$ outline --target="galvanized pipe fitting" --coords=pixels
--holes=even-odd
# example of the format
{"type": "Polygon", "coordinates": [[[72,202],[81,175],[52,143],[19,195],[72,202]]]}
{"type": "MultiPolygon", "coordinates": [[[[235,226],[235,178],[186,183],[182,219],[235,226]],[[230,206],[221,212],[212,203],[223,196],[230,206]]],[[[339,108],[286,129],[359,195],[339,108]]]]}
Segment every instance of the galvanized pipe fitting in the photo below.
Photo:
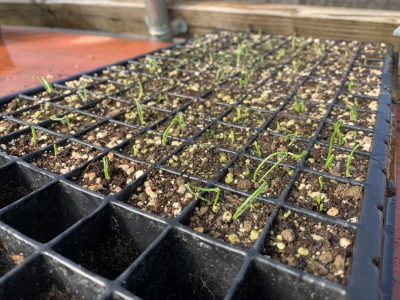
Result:
{"type": "Polygon", "coordinates": [[[188,28],[187,23],[183,19],[179,18],[176,19],[171,22],[169,16],[166,4],[164,0],[145,0],[145,5],[146,15],[145,19],[151,36],[158,40],[165,41],[171,40],[175,34],[183,33],[187,32],[188,28]]]}

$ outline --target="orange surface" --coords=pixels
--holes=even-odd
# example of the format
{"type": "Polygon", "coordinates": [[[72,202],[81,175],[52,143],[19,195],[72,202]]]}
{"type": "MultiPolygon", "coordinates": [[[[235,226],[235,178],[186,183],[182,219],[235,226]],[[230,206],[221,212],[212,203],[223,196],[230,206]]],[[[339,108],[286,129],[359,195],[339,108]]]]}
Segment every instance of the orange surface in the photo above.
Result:
{"type": "Polygon", "coordinates": [[[90,70],[103,65],[109,64],[167,46],[167,43],[141,40],[137,39],[117,38],[108,36],[73,34],[62,31],[58,32],[51,32],[22,29],[14,27],[2,27],[0,31],[0,97],[24,89],[40,85],[37,76],[50,75],[56,80],[81,72],[90,70]]]}

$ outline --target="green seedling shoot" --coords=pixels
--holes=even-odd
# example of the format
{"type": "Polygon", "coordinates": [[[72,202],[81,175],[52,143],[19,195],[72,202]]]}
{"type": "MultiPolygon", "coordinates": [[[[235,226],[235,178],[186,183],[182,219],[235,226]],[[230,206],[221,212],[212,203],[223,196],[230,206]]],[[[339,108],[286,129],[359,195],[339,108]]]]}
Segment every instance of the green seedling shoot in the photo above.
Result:
{"type": "Polygon", "coordinates": [[[36,128],[35,126],[31,126],[32,139],[32,143],[35,145],[37,145],[38,141],[37,132],[36,133],[36,128]]]}
{"type": "Polygon", "coordinates": [[[348,92],[352,94],[357,86],[355,82],[354,81],[350,81],[348,84],[348,92]]]}
{"type": "Polygon", "coordinates": [[[104,156],[102,160],[103,160],[103,166],[104,176],[106,180],[110,180],[111,178],[109,171],[109,160],[107,156],[104,156]]]}
{"type": "Polygon", "coordinates": [[[170,105],[170,99],[167,93],[163,93],[165,94],[159,94],[158,98],[158,102],[160,102],[164,101],[168,104],[166,105],[170,105]]]}
{"type": "Polygon", "coordinates": [[[139,155],[139,146],[138,144],[134,144],[133,147],[133,153],[134,157],[138,157],[139,155]]]}
{"type": "Polygon", "coordinates": [[[291,141],[288,144],[288,146],[292,146],[298,139],[299,137],[297,133],[293,133],[286,135],[284,138],[284,142],[286,142],[291,141]]]}
{"type": "Polygon", "coordinates": [[[142,84],[140,80],[138,84],[139,86],[139,92],[138,97],[134,100],[138,116],[140,125],[144,125],[145,123],[143,109],[141,104],[140,103],[140,102],[144,95],[143,85],[142,84]]]}
{"type": "Polygon", "coordinates": [[[65,125],[69,128],[70,128],[74,125],[71,122],[71,118],[67,115],[66,115],[62,117],[51,116],[50,119],[53,121],[57,121],[64,125],[65,125]]]}
{"type": "Polygon", "coordinates": [[[315,93],[316,94],[318,95],[320,92],[321,87],[319,83],[316,88],[315,93]]]}
{"type": "Polygon", "coordinates": [[[241,43],[237,46],[236,53],[236,66],[239,67],[241,62],[241,60],[245,50],[245,46],[243,42],[241,43]]]}
{"type": "Polygon", "coordinates": [[[229,133],[229,137],[230,139],[232,144],[236,143],[235,142],[235,134],[234,130],[231,130],[230,135],[229,133]]]}
{"type": "Polygon", "coordinates": [[[224,75],[225,71],[225,65],[223,64],[221,64],[218,68],[216,75],[216,78],[215,78],[217,82],[220,82],[222,79],[224,75]]]}
{"type": "Polygon", "coordinates": [[[315,201],[317,205],[317,207],[320,213],[321,212],[324,210],[324,206],[322,202],[321,195],[322,194],[318,194],[318,195],[315,200],[315,201]]]}
{"type": "Polygon", "coordinates": [[[331,170],[333,166],[334,157],[333,150],[333,145],[337,139],[340,146],[344,144],[344,139],[342,134],[340,130],[343,124],[343,122],[341,121],[337,121],[334,126],[334,131],[331,136],[330,141],[329,147],[328,149],[328,153],[325,165],[329,170],[331,170]]]}
{"type": "Polygon", "coordinates": [[[360,144],[356,144],[353,148],[347,159],[346,166],[345,176],[347,177],[351,177],[350,170],[351,165],[354,155],[355,151],[361,146],[360,144]]]}
{"type": "Polygon", "coordinates": [[[145,60],[147,61],[147,66],[151,74],[155,74],[157,71],[159,67],[158,63],[156,59],[151,57],[149,57],[145,60]]]}
{"type": "Polygon", "coordinates": [[[320,191],[322,191],[324,187],[324,180],[323,176],[319,176],[318,179],[319,183],[320,191]]]}
{"type": "Polygon", "coordinates": [[[256,201],[257,197],[264,193],[267,188],[267,183],[264,181],[263,181],[258,189],[249,196],[237,209],[233,215],[232,220],[235,221],[248,209],[250,208],[252,204],[256,201]]]}
{"type": "Polygon", "coordinates": [[[138,115],[140,125],[144,125],[145,123],[143,109],[139,99],[135,99],[134,101],[135,101],[136,110],[138,115]]]}
{"type": "Polygon", "coordinates": [[[182,111],[175,116],[165,130],[163,134],[162,140],[162,144],[163,146],[167,145],[167,140],[173,127],[177,124],[178,124],[181,131],[183,131],[184,130],[186,126],[184,121],[184,117],[182,111]]]}
{"type": "Polygon", "coordinates": [[[277,79],[280,80],[283,78],[283,72],[282,71],[278,71],[277,75],[277,79]]]}
{"type": "Polygon", "coordinates": [[[214,61],[214,57],[212,53],[209,53],[209,54],[208,58],[210,63],[212,64],[214,61]]]}
{"type": "Polygon", "coordinates": [[[268,40],[266,43],[266,49],[270,51],[273,49],[273,41],[272,40],[268,40]]]}
{"type": "Polygon", "coordinates": [[[194,196],[195,200],[199,199],[200,200],[204,201],[210,204],[212,203],[212,210],[215,214],[218,210],[221,190],[218,187],[214,188],[203,188],[195,186],[187,182],[186,187],[190,193],[194,196]],[[206,198],[200,195],[200,194],[208,192],[209,193],[213,192],[215,193],[215,197],[213,202],[206,198]]]}
{"type": "Polygon", "coordinates": [[[302,99],[299,100],[298,97],[294,96],[293,99],[294,97],[294,109],[297,114],[302,113],[304,113],[306,110],[304,103],[304,100],[302,99]]]}
{"type": "Polygon", "coordinates": [[[143,98],[144,94],[144,89],[141,81],[139,80],[138,84],[139,90],[138,98],[140,102],[142,98],[143,98]]]}
{"type": "Polygon", "coordinates": [[[297,60],[293,60],[292,63],[292,65],[293,69],[297,72],[300,67],[302,63],[301,61],[296,59],[297,60]]]}
{"type": "Polygon", "coordinates": [[[48,94],[52,94],[54,92],[54,88],[51,82],[48,81],[45,77],[41,77],[41,81],[43,86],[48,94]]]}
{"type": "Polygon", "coordinates": [[[358,100],[356,99],[353,106],[351,107],[350,114],[350,121],[356,121],[358,117],[358,113],[356,109],[358,108],[358,100]]]}
{"type": "Polygon", "coordinates": [[[234,118],[233,117],[233,122],[238,122],[240,120],[241,116],[242,106],[238,106],[237,108],[236,106],[236,114],[234,118]]]}
{"type": "Polygon", "coordinates": [[[250,78],[250,69],[246,69],[242,74],[239,80],[239,84],[241,88],[246,87],[248,85],[250,78]]]}
{"type": "Polygon", "coordinates": [[[86,102],[89,96],[89,92],[86,87],[87,85],[88,84],[84,83],[82,84],[78,87],[77,94],[81,99],[82,101],[86,102]]]}
{"type": "Polygon", "coordinates": [[[58,149],[58,145],[56,144],[54,144],[53,147],[54,156],[57,157],[58,155],[59,150],[58,149]]]}
{"type": "Polygon", "coordinates": [[[277,60],[280,60],[284,58],[286,53],[286,50],[284,48],[280,48],[278,51],[277,56],[277,60]]]}
{"type": "Polygon", "coordinates": [[[296,154],[289,152],[285,152],[280,151],[273,153],[266,157],[258,166],[255,171],[253,175],[252,182],[255,183],[259,183],[264,180],[264,178],[271,174],[274,169],[282,162],[288,158],[289,156],[296,160],[297,161],[301,160],[306,154],[308,152],[304,151],[300,154],[296,154]],[[267,170],[261,178],[257,180],[257,177],[261,170],[264,165],[269,161],[275,157],[278,159],[271,168],[267,170]]]}
{"type": "Polygon", "coordinates": [[[256,142],[255,140],[253,144],[256,152],[259,157],[262,157],[262,153],[259,145],[257,141],[256,142]]]}
{"type": "Polygon", "coordinates": [[[355,107],[356,106],[352,106],[350,112],[350,117],[349,115],[350,121],[356,121],[358,117],[358,113],[355,107]]]}

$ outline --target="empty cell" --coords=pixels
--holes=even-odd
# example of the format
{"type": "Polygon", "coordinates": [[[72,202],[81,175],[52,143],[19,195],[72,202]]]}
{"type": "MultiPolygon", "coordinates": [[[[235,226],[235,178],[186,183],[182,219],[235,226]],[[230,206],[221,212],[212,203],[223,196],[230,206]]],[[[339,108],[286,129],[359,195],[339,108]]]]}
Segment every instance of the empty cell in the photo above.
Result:
{"type": "Polygon", "coordinates": [[[1,230],[0,233],[0,277],[4,275],[15,267],[23,263],[34,251],[34,247],[20,239],[16,237],[12,234],[8,232],[1,230]]]}
{"type": "Polygon", "coordinates": [[[66,184],[60,183],[56,183],[38,193],[33,195],[6,212],[0,218],[1,220],[26,235],[40,242],[46,242],[52,239],[67,229],[78,221],[91,213],[100,205],[101,201],[99,198],[83,192],[66,184]]]}
{"type": "Polygon", "coordinates": [[[336,299],[334,300],[344,299],[344,295],[335,290],[331,289],[324,284],[320,285],[306,280],[301,276],[292,273],[286,272],[279,267],[255,260],[256,261],[252,261],[243,279],[235,290],[232,299],[266,299],[270,300],[287,299],[294,299],[298,300],[303,299],[336,299]]]}
{"type": "Polygon", "coordinates": [[[29,168],[19,164],[13,164],[0,169],[0,208],[3,208],[13,203],[18,200],[43,186],[51,181],[51,178],[29,168]]]}
{"type": "Polygon", "coordinates": [[[143,299],[222,299],[230,287],[235,277],[241,266],[243,257],[237,253],[217,246],[181,232],[175,231],[171,231],[139,265],[132,272],[124,284],[126,288],[143,299]]]}
{"type": "Polygon", "coordinates": [[[86,299],[100,299],[105,290],[104,286],[92,280],[85,274],[65,265],[59,261],[48,256],[41,255],[28,263],[22,268],[12,277],[0,283],[0,298],[9,300],[18,299],[50,299],[65,300],[70,299],[75,300],[86,299]]]}
{"type": "Polygon", "coordinates": [[[55,246],[55,250],[63,255],[93,272],[109,279],[114,279],[122,273],[127,267],[133,263],[136,259],[153,241],[163,230],[164,225],[156,221],[147,218],[134,212],[126,210],[118,206],[107,206],[100,212],[75,230],[59,243],[55,246]]]}

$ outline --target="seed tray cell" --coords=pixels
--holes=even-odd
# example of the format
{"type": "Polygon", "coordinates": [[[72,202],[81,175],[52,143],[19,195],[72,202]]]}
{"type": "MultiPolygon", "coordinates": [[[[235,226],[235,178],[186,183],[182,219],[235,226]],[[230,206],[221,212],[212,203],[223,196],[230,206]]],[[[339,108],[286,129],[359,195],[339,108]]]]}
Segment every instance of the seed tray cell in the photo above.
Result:
{"type": "Polygon", "coordinates": [[[55,250],[69,259],[83,266],[89,270],[106,278],[110,279],[114,279],[120,275],[152,243],[162,231],[164,226],[163,224],[126,210],[118,206],[107,206],[90,219],[83,223],[72,231],[67,236],[54,246],[55,250]],[[95,236],[89,239],[88,237],[96,232],[95,236]]]}
{"type": "Polygon", "coordinates": [[[88,194],[78,191],[63,183],[56,183],[31,196],[26,198],[21,202],[6,211],[0,215],[1,221],[16,229],[20,232],[40,242],[45,243],[57,236],[78,221],[91,213],[101,204],[99,199],[88,194]]]}
{"type": "Polygon", "coordinates": [[[390,46],[363,42],[329,41],[298,37],[273,36],[260,33],[236,33],[223,31],[194,38],[184,43],[56,82],[52,92],[39,87],[0,100],[0,217],[0,251],[6,251],[4,272],[0,278],[0,298],[139,299],[377,299],[379,294],[390,295],[391,289],[387,281],[393,259],[393,233],[390,229],[394,205],[388,204],[387,195],[394,194],[387,186],[392,168],[391,147],[396,115],[391,117],[392,77],[397,71],[393,63],[393,51],[390,46]],[[38,143],[32,145],[33,132],[37,133],[38,143]]]}

